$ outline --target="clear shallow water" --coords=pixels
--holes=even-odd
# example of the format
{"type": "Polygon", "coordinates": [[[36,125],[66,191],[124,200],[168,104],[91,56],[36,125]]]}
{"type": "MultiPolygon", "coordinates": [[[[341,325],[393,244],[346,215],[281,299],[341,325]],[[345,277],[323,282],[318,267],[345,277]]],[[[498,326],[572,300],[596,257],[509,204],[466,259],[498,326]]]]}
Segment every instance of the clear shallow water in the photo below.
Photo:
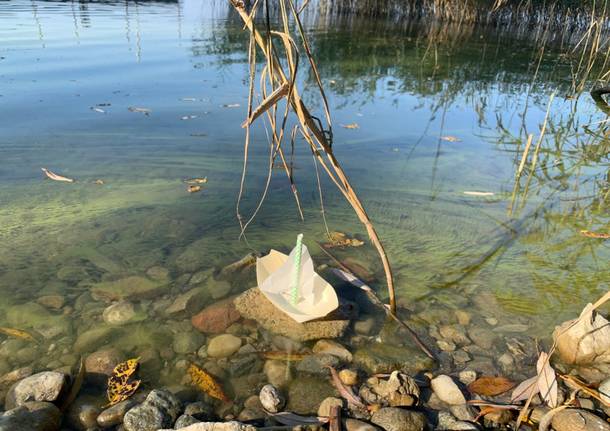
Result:
{"type": "MultiPolygon", "coordinates": [[[[68,346],[82,332],[102,325],[101,313],[105,305],[91,300],[86,293],[97,282],[143,273],[157,265],[170,270],[168,290],[155,301],[163,305],[180,292],[191,273],[226,265],[252,250],[239,240],[235,209],[243,149],[243,129],[247,91],[246,42],[238,20],[221,4],[206,1],[126,3],[0,2],[0,297],[0,326],[38,329],[30,305],[43,295],[61,294],[67,304],[51,316],[69,315],[71,323],[54,343],[68,346]],[[206,176],[209,180],[202,193],[187,194],[181,178],[206,176]],[[72,185],[43,180],[41,166],[78,180],[72,185]],[[150,108],[150,116],[128,111],[133,106],[150,108]],[[90,109],[103,103],[104,114],[90,109]]],[[[534,81],[537,48],[503,35],[474,32],[434,44],[417,30],[396,29],[383,23],[327,24],[310,17],[311,41],[329,97],[335,128],[335,149],[381,235],[394,268],[401,303],[416,316],[450,309],[465,309],[478,316],[494,316],[500,324],[524,323],[530,336],[547,336],[553,326],[575,314],[609,287],[609,242],[580,236],[580,229],[608,232],[608,141],[604,115],[585,94],[569,100],[570,66],[549,49],[534,81]],[[556,92],[536,171],[524,196],[527,169],[511,215],[509,211],[516,172],[527,132],[538,136],[550,94],[556,92]],[[494,192],[489,198],[466,196],[463,191],[494,192]],[[355,122],[361,127],[352,131],[339,126],[355,122]],[[457,136],[458,142],[444,141],[442,136],[457,136]]],[[[306,241],[322,263],[313,241],[324,237],[311,155],[301,146],[296,153],[295,176],[306,214],[306,223],[299,222],[288,184],[281,171],[274,171],[270,195],[248,233],[249,244],[258,251],[289,248],[298,232],[305,232],[306,241]]],[[[145,300],[150,318],[114,342],[135,355],[144,346],[161,344],[187,323],[159,317],[155,305],[145,300]]],[[[251,214],[265,182],[267,156],[264,130],[257,128],[243,211],[251,214]]],[[[328,181],[323,182],[329,228],[366,238],[353,213],[328,181]]],[[[363,248],[335,252],[341,257],[351,257],[379,276],[374,286],[384,296],[383,272],[368,242],[363,248]]],[[[48,356],[45,361],[68,362],[74,358],[68,350],[48,356]]],[[[253,285],[253,273],[234,284],[233,294],[253,285]]],[[[32,361],[27,357],[3,359],[2,369],[32,361]]]]}

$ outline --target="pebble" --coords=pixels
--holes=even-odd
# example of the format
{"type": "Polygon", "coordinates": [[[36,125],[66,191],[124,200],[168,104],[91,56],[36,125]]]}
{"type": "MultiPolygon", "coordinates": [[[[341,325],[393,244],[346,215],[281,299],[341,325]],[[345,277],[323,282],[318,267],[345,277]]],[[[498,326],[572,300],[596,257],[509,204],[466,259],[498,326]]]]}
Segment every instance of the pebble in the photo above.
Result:
{"type": "Polygon", "coordinates": [[[345,362],[351,362],[353,358],[352,354],[349,350],[339,343],[335,341],[331,340],[323,340],[316,342],[312,349],[314,353],[320,353],[329,354],[335,356],[341,360],[345,362]]]}
{"type": "Polygon", "coordinates": [[[37,302],[45,307],[57,310],[63,307],[65,303],[65,298],[61,295],[45,295],[38,298],[37,302]]]}
{"type": "Polygon", "coordinates": [[[126,412],[133,407],[137,403],[133,400],[128,399],[106,409],[101,412],[96,419],[99,426],[103,428],[107,428],[113,426],[118,425],[123,422],[123,419],[126,412]]]}
{"type": "Polygon", "coordinates": [[[106,349],[102,349],[92,353],[85,358],[85,368],[88,374],[101,374],[105,376],[111,376],[114,367],[123,360],[123,356],[121,352],[114,348],[110,348],[106,349]]]}
{"type": "Polygon", "coordinates": [[[346,431],[380,431],[380,428],[376,426],[366,422],[356,419],[348,418],[344,420],[344,424],[346,431]]]}
{"type": "Polygon", "coordinates": [[[3,413],[0,417],[0,431],[55,431],[59,430],[62,419],[60,410],[54,404],[47,402],[32,401],[25,403],[21,406],[3,413]]]}
{"type": "Polygon", "coordinates": [[[210,357],[219,358],[228,357],[234,354],[241,347],[242,343],[241,339],[233,335],[229,334],[223,334],[215,337],[210,340],[208,345],[207,352],[210,357]]]}
{"type": "Polygon", "coordinates": [[[603,381],[600,384],[598,389],[601,397],[605,402],[610,404],[610,378],[608,378],[603,381]]]}
{"type": "Polygon", "coordinates": [[[173,348],[176,353],[181,354],[189,354],[197,351],[200,346],[204,343],[205,337],[201,333],[197,332],[189,331],[191,332],[180,332],[174,336],[173,344],[173,348]]]}
{"type": "Polygon", "coordinates": [[[450,412],[441,411],[438,415],[438,422],[437,426],[434,430],[443,431],[458,431],[475,430],[479,430],[478,426],[473,423],[457,420],[450,412]]]}
{"type": "Polygon", "coordinates": [[[333,355],[318,353],[320,354],[311,355],[304,358],[297,366],[297,371],[305,373],[314,374],[329,374],[328,366],[337,367],[340,362],[339,358],[333,355]]]}
{"type": "Polygon", "coordinates": [[[477,375],[476,371],[470,370],[464,370],[459,372],[459,381],[465,385],[468,385],[475,381],[477,377],[477,375]]]}
{"type": "Polygon", "coordinates": [[[485,420],[497,425],[505,425],[509,423],[512,419],[512,413],[507,410],[495,410],[483,416],[485,420]]]}
{"type": "Polygon", "coordinates": [[[170,316],[177,315],[183,313],[190,315],[195,313],[200,310],[204,306],[207,299],[207,292],[203,289],[199,287],[191,289],[184,293],[177,296],[171,304],[164,310],[164,314],[170,316]]]}
{"type": "Polygon", "coordinates": [[[31,375],[33,371],[32,367],[28,366],[26,367],[19,368],[9,372],[0,377],[0,386],[6,386],[31,375]]]}
{"type": "Polygon", "coordinates": [[[190,403],[186,405],[184,410],[184,414],[194,417],[202,421],[208,421],[213,415],[213,411],[212,407],[205,403],[200,401],[196,402],[190,403]]]}
{"type": "Polygon", "coordinates": [[[285,405],[285,401],[278,389],[271,384],[267,384],[260,390],[259,396],[260,402],[263,408],[269,412],[273,413],[277,413],[282,410],[283,406],[285,405]]]}
{"type": "MultiPolygon", "coordinates": [[[[251,425],[245,424],[235,421],[230,421],[226,422],[202,422],[194,424],[182,429],[182,431],[256,431],[255,427],[251,425]]],[[[173,431],[171,428],[166,430],[158,430],[161,431],[173,431]]]]}
{"type": "Polygon", "coordinates": [[[457,345],[462,345],[471,344],[471,342],[467,335],[464,327],[460,325],[442,325],[439,329],[440,335],[446,340],[451,341],[457,345]]]}
{"type": "Polygon", "coordinates": [[[358,382],[358,376],[357,372],[349,369],[344,369],[338,372],[338,374],[340,379],[343,384],[350,386],[356,385],[358,382]]]}
{"type": "Polygon", "coordinates": [[[422,431],[426,428],[427,422],[424,415],[419,412],[399,408],[388,407],[380,409],[373,414],[371,418],[372,423],[381,427],[386,431],[422,431]]]}
{"type": "Polygon", "coordinates": [[[59,396],[67,385],[67,381],[66,376],[62,373],[50,371],[45,371],[25,378],[13,384],[6,395],[5,404],[5,408],[9,410],[23,404],[28,401],[47,401],[52,402],[58,399],[59,396]]]}
{"type": "Polygon", "coordinates": [[[467,326],[470,324],[471,318],[471,314],[463,310],[456,310],[455,313],[456,318],[459,324],[463,326],[467,326]]]}
{"type": "Polygon", "coordinates": [[[457,346],[453,342],[441,339],[436,342],[439,348],[444,351],[450,352],[455,350],[457,346]]]}
{"type": "Polygon", "coordinates": [[[490,317],[488,317],[484,320],[491,326],[496,326],[498,324],[498,320],[496,318],[490,317]]]}
{"type": "Polygon", "coordinates": [[[515,365],[515,362],[513,357],[510,353],[506,352],[497,358],[497,363],[504,375],[510,375],[514,369],[515,365]]]}
{"type": "Polygon", "coordinates": [[[264,365],[263,370],[266,376],[268,381],[273,385],[280,388],[286,386],[292,379],[292,373],[289,365],[287,362],[276,360],[267,360],[264,365]]]}
{"type": "Polygon", "coordinates": [[[322,402],[319,407],[317,412],[318,416],[325,417],[331,416],[330,415],[332,407],[339,406],[337,407],[343,408],[343,400],[339,398],[333,397],[326,397],[322,402]]]}
{"type": "Polygon", "coordinates": [[[493,345],[496,335],[491,330],[479,327],[471,327],[468,331],[468,336],[475,344],[483,349],[490,349],[493,345]]]}
{"type": "Polygon", "coordinates": [[[184,428],[190,425],[201,422],[197,419],[189,415],[183,414],[177,419],[174,425],[174,429],[178,430],[182,428],[184,428]]]}
{"type": "Polygon", "coordinates": [[[239,320],[241,316],[233,304],[233,300],[229,298],[223,301],[220,301],[205,308],[191,318],[191,325],[201,332],[209,334],[220,334],[227,330],[230,325],[239,320]]]}
{"type": "Polygon", "coordinates": [[[455,363],[458,364],[464,364],[472,359],[470,355],[465,351],[460,349],[454,352],[452,352],[452,357],[455,363]]]}
{"type": "Polygon", "coordinates": [[[610,431],[610,424],[599,417],[587,411],[579,409],[567,409],[558,412],[553,416],[551,424],[555,431],[610,431]]]}
{"type": "Polygon", "coordinates": [[[440,375],[431,380],[431,387],[440,400],[450,405],[456,405],[465,404],[466,400],[462,392],[451,378],[446,375],[440,375]]]}

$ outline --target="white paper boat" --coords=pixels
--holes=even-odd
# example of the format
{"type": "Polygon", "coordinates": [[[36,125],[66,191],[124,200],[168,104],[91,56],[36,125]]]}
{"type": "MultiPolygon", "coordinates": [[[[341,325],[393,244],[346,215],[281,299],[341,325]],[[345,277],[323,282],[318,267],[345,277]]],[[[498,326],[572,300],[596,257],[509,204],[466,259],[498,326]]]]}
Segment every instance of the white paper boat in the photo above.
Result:
{"type": "Polygon", "coordinates": [[[313,262],[306,246],[302,245],[300,267],[301,271],[296,295],[292,288],[296,267],[295,263],[296,247],[292,251],[289,256],[272,249],[268,255],[257,259],[257,277],[258,287],[269,300],[279,309],[296,321],[300,323],[323,317],[338,307],[338,299],[334,288],[315,272],[313,268],[313,262]]]}

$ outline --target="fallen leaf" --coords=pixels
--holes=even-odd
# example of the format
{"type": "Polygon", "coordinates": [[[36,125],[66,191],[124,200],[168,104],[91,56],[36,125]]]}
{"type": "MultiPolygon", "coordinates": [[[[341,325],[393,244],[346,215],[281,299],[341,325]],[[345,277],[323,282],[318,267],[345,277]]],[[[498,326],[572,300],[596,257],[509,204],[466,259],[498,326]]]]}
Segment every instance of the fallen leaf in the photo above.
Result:
{"type": "Polygon", "coordinates": [[[185,183],[190,184],[204,184],[208,182],[207,176],[203,178],[192,178],[184,180],[185,183]]]}
{"type": "Polygon", "coordinates": [[[357,129],[361,127],[357,124],[359,123],[351,123],[349,124],[340,124],[341,127],[348,129],[357,129]]]}
{"type": "Polygon", "coordinates": [[[65,182],[74,182],[74,179],[69,178],[56,174],[49,170],[45,168],[41,168],[41,169],[49,179],[56,181],[65,182]]]}
{"type": "Polygon", "coordinates": [[[538,376],[537,385],[542,398],[550,408],[555,408],[558,404],[558,393],[557,378],[554,370],[550,364],[549,355],[545,352],[541,352],[537,364],[537,370],[538,376]]]}
{"type": "Polygon", "coordinates": [[[606,233],[602,233],[585,230],[581,230],[580,233],[584,236],[589,238],[602,239],[610,239],[610,234],[606,233]]]}
{"type": "Polygon", "coordinates": [[[101,113],[105,113],[106,111],[98,107],[91,107],[90,109],[96,112],[101,113]]]}
{"type": "Polygon", "coordinates": [[[537,382],[538,376],[534,376],[524,381],[518,385],[513,391],[511,395],[511,403],[515,403],[521,401],[526,400],[538,393],[538,387],[537,382]]]}
{"type": "Polygon", "coordinates": [[[190,185],[187,187],[187,191],[190,193],[194,193],[198,192],[202,190],[202,187],[198,185],[190,185]]]}
{"type": "Polygon", "coordinates": [[[148,116],[152,111],[151,109],[139,107],[128,107],[128,110],[131,112],[142,113],[148,116]]]}
{"type": "Polygon", "coordinates": [[[468,387],[469,391],[476,394],[487,396],[495,396],[506,392],[514,387],[515,383],[504,377],[483,376],[472,382],[468,387]]]}
{"type": "Polygon", "coordinates": [[[447,136],[442,136],[441,139],[445,141],[452,142],[461,142],[461,139],[457,137],[449,135],[447,136]]]}
{"type": "Polygon", "coordinates": [[[599,401],[607,407],[610,407],[610,403],[604,399],[604,396],[607,397],[607,395],[599,391],[588,386],[582,381],[575,376],[571,375],[560,375],[559,377],[566,381],[567,386],[571,386],[588,394],[599,401]]]}
{"type": "Polygon", "coordinates": [[[194,364],[191,364],[187,371],[193,384],[207,394],[212,397],[226,402],[230,401],[219,383],[217,383],[213,376],[208,373],[194,364]]]}
{"type": "Polygon", "coordinates": [[[364,245],[364,242],[355,238],[348,237],[345,233],[335,231],[330,233],[330,242],[324,244],[324,247],[328,248],[339,247],[345,247],[349,246],[354,247],[358,247],[364,245]]]}
{"type": "Polygon", "coordinates": [[[4,334],[11,337],[23,339],[29,341],[38,342],[38,341],[33,335],[26,331],[18,329],[5,327],[0,327],[0,333],[4,334]]]}
{"type": "Polygon", "coordinates": [[[464,191],[463,194],[471,196],[494,196],[494,193],[492,192],[471,191],[470,191],[464,191]]]}
{"type": "Polygon", "coordinates": [[[112,375],[108,378],[107,385],[107,397],[109,402],[106,406],[111,406],[127,399],[136,392],[141,382],[140,380],[136,380],[129,382],[130,377],[136,372],[139,364],[139,358],[134,358],[118,364],[113,370],[112,375]]]}
{"type": "Polygon", "coordinates": [[[478,422],[479,419],[484,416],[490,413],[502,411],[503,410],[496,407],[490,406],[482,406],[480,411],[473,421],[474,422],[478,422]]]}

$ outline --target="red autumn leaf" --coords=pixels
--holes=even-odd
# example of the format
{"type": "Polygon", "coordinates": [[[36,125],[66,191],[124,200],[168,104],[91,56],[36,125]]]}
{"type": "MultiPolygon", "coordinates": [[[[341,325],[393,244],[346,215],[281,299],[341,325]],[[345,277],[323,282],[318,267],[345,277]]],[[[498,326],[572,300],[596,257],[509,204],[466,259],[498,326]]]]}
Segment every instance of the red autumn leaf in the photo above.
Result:
{"type": "Polygon", "coordinates": [[[503,393],[511,389],[515,386],[515,383],[504,377],[483,376],[472,382],[468,387],[469,391],[473,393],[485,396],[495,396],[503,393]]]}

